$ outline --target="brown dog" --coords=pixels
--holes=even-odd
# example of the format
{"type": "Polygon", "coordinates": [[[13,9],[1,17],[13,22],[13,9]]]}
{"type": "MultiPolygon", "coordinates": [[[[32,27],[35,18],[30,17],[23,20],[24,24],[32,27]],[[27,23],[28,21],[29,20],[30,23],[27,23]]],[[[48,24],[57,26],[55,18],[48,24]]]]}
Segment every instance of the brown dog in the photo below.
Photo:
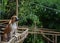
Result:
{"type": "Polygon", "coordinates": [[[10,36],[12,37],[13,33],[15,34],[17,30],[16,31],[17,28],[16,21],[18,21],[18,18],[16,16],[12,16],[11,19],[6,27],[4,31],[4,33],[3,37],[4,41],[9,38],[7,37],[10,36]],[[11,36],[10,34],[11,32],[11,36]],[[16,27],[16,28],[15,29],[15,27],[16,27]]]}

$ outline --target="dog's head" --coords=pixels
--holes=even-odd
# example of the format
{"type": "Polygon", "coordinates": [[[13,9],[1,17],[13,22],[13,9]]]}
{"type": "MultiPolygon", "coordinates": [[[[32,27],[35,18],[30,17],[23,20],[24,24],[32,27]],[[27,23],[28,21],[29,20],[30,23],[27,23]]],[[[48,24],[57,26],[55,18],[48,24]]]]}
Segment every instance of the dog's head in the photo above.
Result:
{"type": "Polygon", "coordinates": [[[19,21],[19,18],[16,16],[12,16],[11,19],[17,21],[19,21]]]}

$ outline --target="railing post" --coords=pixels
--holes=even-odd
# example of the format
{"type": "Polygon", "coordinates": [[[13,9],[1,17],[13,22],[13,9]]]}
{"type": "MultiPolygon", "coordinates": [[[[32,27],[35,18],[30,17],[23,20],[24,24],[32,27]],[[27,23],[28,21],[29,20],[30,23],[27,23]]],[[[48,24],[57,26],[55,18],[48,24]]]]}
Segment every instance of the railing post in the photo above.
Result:
{"type": "Polygon", "coordinates": [[[56,36],[52,35],[53,38],[53,43],[56,43],[54,41],[55,41],[54,37],[56,36]]]}
{"type": "Polygon", "coordinates": [[[57,43],[57,35],[55,35],[55,43],[57,43]]]}
{"type": "Polygon", "coordinates": [[[0,43],[1,43],[1,34],[0,36],[0,43]]]}

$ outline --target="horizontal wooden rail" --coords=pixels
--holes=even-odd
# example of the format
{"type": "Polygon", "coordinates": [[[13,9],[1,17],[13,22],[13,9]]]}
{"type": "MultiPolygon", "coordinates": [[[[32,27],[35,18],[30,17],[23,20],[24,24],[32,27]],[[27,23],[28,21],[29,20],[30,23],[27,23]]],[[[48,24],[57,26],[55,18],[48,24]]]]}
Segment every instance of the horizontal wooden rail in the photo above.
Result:
{"type": "Polygon", "coordinates": [[[9,22],[9,20],[0,20],[0,24],[4,24],[9,22]]]}
{"type": "Polygon", "coordinates": [[[10,21],[8,20],[0,20],[1,21],[10,21]]]}
{"type": "MultiPolygon", "coordinates": [[[[42,30],[38,30],[38,29],[34,31],[30,31],[27,33],[32,34],[41,34],[42,31],[45,35],[55,35],[60,36],[60,32],[50,31],[46,30],[48,31],[42,30]]],[[[17,31],[20,32],[24,32],[22,31],[17,31]]],[[[24,30],[24,29],[23,28],[23,30],[24,30]]]]}

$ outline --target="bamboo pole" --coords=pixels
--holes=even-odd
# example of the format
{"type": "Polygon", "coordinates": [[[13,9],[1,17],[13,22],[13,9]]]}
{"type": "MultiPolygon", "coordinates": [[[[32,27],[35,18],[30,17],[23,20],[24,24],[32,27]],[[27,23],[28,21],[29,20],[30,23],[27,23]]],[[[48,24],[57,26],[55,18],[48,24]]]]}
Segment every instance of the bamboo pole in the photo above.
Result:
{"type": "MultiPolygon", "coordinates": [[[[35,43],[36,39],[36,34],[34,34],[34,39],[33,43],[35,43]]],[[[35,24],[33,33],[35,30],[36,32],[36,20],[35,23],[33,24],[35,24]]]]}
{"type": "MultiPolygon", "coordinates": [[[[18,0],[16,0],[16,15],[18,18],[18,0]]],[[[18,27],[18,23],[17,21],[17,25],[18,27]]]]}
{"type": "Polygon", "coordinates": [[[16,16],[18,16],[18,0],[16,0],[16,16]]]}

